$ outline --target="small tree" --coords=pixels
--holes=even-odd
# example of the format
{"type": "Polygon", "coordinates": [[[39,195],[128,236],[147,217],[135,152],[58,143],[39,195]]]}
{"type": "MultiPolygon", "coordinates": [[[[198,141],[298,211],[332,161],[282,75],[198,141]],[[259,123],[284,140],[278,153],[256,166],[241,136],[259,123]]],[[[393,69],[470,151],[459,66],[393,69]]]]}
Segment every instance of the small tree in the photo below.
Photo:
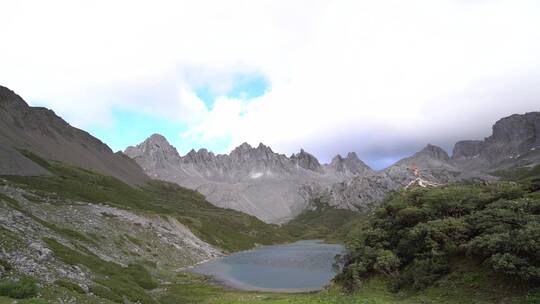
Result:
{"type": "Polygon", "coordinates": [[[400,260],[392,251],[388,250],[381,249],[377,253],[376,259],[373,268],[377,271],[381,273],[395,278],[398,274],[398,270],[400,265],[400,260]]]}

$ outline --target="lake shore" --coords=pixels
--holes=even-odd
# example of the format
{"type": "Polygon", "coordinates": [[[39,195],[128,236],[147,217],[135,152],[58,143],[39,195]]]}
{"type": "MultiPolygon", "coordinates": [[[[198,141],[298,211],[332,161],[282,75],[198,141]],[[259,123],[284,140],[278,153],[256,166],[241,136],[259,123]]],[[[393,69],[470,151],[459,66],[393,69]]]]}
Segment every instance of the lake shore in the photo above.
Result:
{"type": "Polygon", "coordinates": [[[327,244],[320,240],[302,240],[292,243],[257,247],[253,249],[239,252],[223,257],[218,257],[187,267],[182,268],[181,271],[202,275],[208,278],[210,283],[232,290],[256,292],[289,293],[313,293],[324,289],[335,275],[332,268],[335,255],[341,253],[344,249],[341,245],[327,244]]]}

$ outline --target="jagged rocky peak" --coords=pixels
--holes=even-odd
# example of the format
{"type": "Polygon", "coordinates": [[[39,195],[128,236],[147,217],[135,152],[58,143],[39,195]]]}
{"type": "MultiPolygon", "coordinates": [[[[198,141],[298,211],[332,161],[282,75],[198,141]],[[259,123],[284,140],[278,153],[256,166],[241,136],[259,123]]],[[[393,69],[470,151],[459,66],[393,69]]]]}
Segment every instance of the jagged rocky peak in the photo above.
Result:
{"type": "Polygon", "coordinates": [[[249,144],[250,143],[244,142],[241,144],[232,151],[248,151],[254,148],[249,144]]]}
{"type": "Polygon", "coordinates": [[[229,156],[233,159],[238,161],[250,159],[258,159],[262,160],[265,159],[274,159],[279,157],[279,154],[274,153],[271,148],[261,143],[255,148],[249,145],[246,141],[239,146],[232,150],[229,156]]]}
{"type": "Polygon", "coordinates": [[[448,154],[445,150],[438,146],[430,144],[427,144],[424,148],[412,156],[415,158],[426,157],[443,161],[449,161],[450,159],[449,155],[448,154]]]}
{"type": "Polygon", "coordinates": [[[175,147],[170,144],[165,137],[159,134],[153,134],[141,143],[136,146],[131,146],[127,147],[124,153],[131,158],[135,159],[139,158],[143,158],[148,161],[160,162],[163,161],[177,161],[181,158],[179,154],[175,147]]]}
{"type": "Polygon", "coordinates": [[[205,163],[210,162],[215,160],[216,158],[215,153],[211,152],[204,148],[202,148],[197,151],[193,149],[188,152],[183,158],[184,163],[185,162],[198,163],[205,163]]]}
{"type": "Polygon", "coordinates": [[[368,165],[361,161],[355,152],[349,152],[346,157],[343,157],[339,154],[334,157],[328,167],[335,172],[339,174],[352,175],[364,175],[369,174],[374,172],[368,165]]]}
{"type": "Polygon", "coordinates": [[[319,172],[319,173],[323,171],[323,169],[316,157],[302,149],[301,149],[299,153],[291,155],[291,160],[298,166],[307,170],[310,170],[315,172],[319,172]]]}

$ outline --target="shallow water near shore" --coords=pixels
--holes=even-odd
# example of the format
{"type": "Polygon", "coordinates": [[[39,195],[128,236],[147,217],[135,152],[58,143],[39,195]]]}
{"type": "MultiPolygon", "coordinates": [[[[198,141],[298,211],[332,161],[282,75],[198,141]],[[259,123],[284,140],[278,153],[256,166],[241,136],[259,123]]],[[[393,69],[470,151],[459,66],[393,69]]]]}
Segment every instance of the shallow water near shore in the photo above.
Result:
{"type": "Polygon", "coordinates": [[[298,292],[306,292],[320,290],[336,275],[336,270],[332,267],[336,255],[344,252],[343,246],[335,244],[327,244],[318,240],[306,240],[284,245],[266,246],[247,251],[240,252],[221,258],[209,261],[192,267],[188,271],[212,277],[218,283],[230,288],[253,291],[298,292]]]}

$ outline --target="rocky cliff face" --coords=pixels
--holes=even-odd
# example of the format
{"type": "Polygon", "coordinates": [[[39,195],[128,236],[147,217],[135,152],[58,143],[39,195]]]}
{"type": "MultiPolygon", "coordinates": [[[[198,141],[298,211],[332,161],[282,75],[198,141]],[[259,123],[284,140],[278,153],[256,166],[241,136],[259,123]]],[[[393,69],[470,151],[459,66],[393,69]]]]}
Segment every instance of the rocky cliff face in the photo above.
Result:
{"type": "Polygon", "coordinates": [[[145,183],[149,179],[140,167],[134,162],[121,153],[113,153],[109,147],[96,138],[86,132],[71,126],[49,109],[28,106],[25,101],[11,90],[0,86],[0,175],[39,175],[48,173],[45,169],[34,163],[20,153],[20,149],[28,150],[47,159],[65,162],[113,176],[133,185],[145,183]]]}
{"type": "Polygon", "coordinates": [[[516,114],[501,119],[495,123],[492,129],[492,135],[486,138],[482,141],[478,140],[472,141],[461,141],[455,144],[452,159],[456,165],[465,170],[472,168],[483,170],[491,170],[514,163],[519,163],[519,165],[531,165],[535,163],[538,158],[538,149],[540,149],[540,112],[531,112],[521,115],[516,114]]]}

